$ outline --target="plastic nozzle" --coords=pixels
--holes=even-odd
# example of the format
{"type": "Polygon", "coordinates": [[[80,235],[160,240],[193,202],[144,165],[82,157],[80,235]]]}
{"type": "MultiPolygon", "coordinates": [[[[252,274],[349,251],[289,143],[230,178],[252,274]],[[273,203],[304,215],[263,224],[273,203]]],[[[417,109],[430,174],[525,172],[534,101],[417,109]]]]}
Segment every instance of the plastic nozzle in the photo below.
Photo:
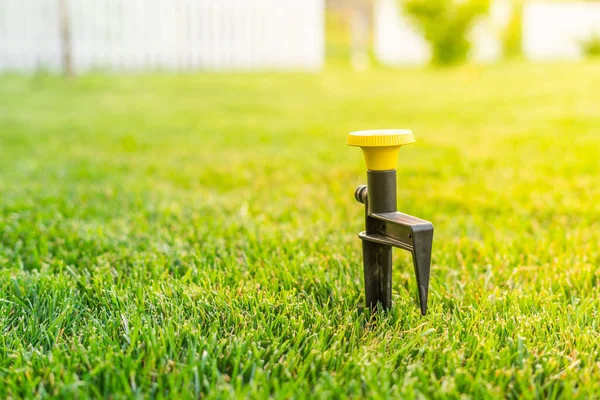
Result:
{"type": "Polygon", "coordinates": [[[391,129],[383,130],[369,130],[352,132],[348,134],[347,144],[351,146],[360,147],[363,151],[367,168],[368,170],[375,171],[395,170],[400,148],[404,145],[410,144],[415,142],[414,136],[411,130],[391,129]]]}

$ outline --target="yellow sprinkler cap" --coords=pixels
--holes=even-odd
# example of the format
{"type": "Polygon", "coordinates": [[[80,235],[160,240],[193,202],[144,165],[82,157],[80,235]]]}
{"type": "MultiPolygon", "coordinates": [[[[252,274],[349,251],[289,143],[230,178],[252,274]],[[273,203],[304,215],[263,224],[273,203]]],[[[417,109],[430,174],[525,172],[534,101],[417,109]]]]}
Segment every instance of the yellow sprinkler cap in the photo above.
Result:
{"type": "Polygon", "coordinates": [[[409,144],[414,143],[415,141],[412,131],[408,130],[392,129],[384,130],[372,130],[358,131],[349,133],[347,141],[348,145],[362,148],[368,170],[374,171],[391,170],[395,169],[398,157],[400,147],[409,144]]]}

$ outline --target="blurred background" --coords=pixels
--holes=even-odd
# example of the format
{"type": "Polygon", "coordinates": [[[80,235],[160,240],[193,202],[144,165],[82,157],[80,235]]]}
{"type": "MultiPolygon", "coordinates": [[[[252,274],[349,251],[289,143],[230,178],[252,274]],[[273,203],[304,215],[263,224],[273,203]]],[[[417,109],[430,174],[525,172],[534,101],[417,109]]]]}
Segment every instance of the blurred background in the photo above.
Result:
{"type": "Polygon", "coordinates": [[[61,71],[71,74],[95,70],[138,71],[257,70],[294,69],[319,70],[328,62],[347,63],[361,71],[374,64],[395,65],[453,64],[466,61],[493,63],[514,56],[534,60],[574,59],[600,54],[600,1],[476,0],[189,0],[0,0],[0,70],[26,72],[38,70],[61,71]]]}

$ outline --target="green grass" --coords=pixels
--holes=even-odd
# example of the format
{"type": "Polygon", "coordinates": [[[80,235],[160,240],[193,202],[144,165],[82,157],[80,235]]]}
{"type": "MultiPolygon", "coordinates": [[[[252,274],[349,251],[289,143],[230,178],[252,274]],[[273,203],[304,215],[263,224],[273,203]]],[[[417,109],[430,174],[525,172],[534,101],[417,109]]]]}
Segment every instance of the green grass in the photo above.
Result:
{"type": "Polygon", "coordinates": [[[518,398],[595,397],[600,396],[600,113],[600,63],[577,64],[508,64],[494,67],[433,70],[378,70],[363,74],[334,69],[317,74],[225,74],[118,76],[91,74],[69,82],[53,76],[3,76],[0,83],[0,397],[213,397],[290,398],[319,397],[419,398],[498,397],[518,398]],[[357,236],[363,225],[363,207],[352,198],[355,187],[366,180],[361,151],[345,146],[347,131],[382,127],[413,128],[418,143],[402,148],[398,168],[398,210],[432,221],[435,227],[429,314],[421,318],[416,302],[416,289],[409,254],[398,250],[394,255],[393,311],[372,316],[358,310],[364,301],[360,242],[357,236]]]}

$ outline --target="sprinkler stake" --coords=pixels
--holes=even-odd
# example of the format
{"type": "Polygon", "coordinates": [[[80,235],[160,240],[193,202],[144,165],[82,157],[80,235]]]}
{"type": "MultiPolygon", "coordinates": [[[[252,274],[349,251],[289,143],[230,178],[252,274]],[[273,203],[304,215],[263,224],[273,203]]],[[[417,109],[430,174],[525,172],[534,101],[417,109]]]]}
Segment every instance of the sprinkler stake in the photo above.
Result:
{"type": "Polygon", "coordinates": [[[400,147],[415,142],[412,131],[402,130],[374,130],[349,133],[347,145],[362,147],[367,167],[367,185],[362,185],[357,188],[355,194],[356,200],[365,205],[365,220],[366,230],[360,233],[358,238],[362,239],[365,283],[366,306],[376,311],[379,302],[384,310],[391,309],[392,247],[400,248],[411,252],[413,261],[417,284],[421,314],[426,316],[433,233],[433,225],[429,222],[397,211],[396,178],[396,163],[400,147]]]}

